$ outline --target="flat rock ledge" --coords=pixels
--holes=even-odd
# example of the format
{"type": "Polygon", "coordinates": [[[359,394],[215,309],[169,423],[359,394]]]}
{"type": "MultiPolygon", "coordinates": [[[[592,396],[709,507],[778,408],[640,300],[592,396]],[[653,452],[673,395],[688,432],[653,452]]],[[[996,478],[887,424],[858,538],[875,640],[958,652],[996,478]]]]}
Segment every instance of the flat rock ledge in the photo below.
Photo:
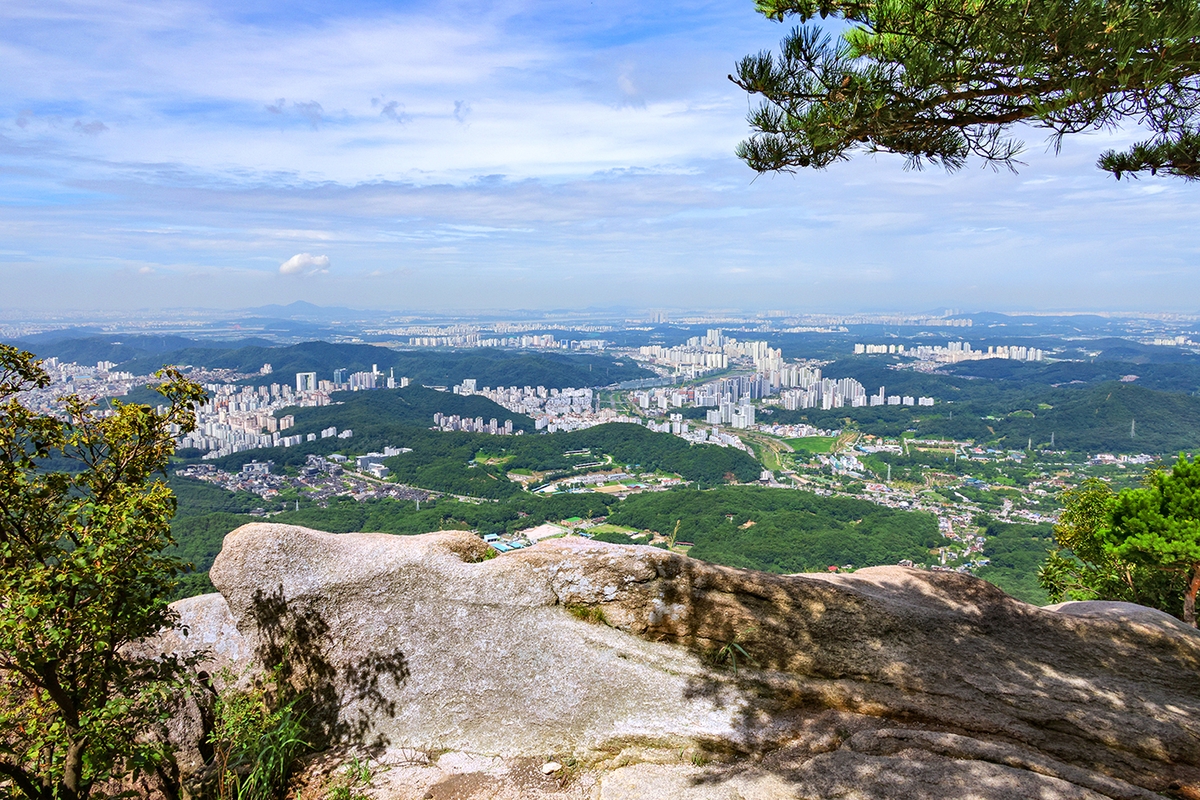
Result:
{"type": "Polygon", "coordinates": [[[412,798],[884,798],[1200,798],[1200,634],[1151,609],[1073,603],[1047,610],[1025,604],[970,576],[882,566],[844,575],[777,575],[720,567],[649,547],[607,545],[569,536],[498,557],[476,535],[456,531],[405,537],[380,534],[329,534],[292,526],[256,522],[230,533],[209,575],[220,593],[183,602],[191,631],[174,649],[206,649],[232,672],[286,663],[286,676],[311,694],[330,749],[313,757],[295,787],[296,797],[322,797],[352,754],[375,765],[366,796],[396,800],[412,798]]]}

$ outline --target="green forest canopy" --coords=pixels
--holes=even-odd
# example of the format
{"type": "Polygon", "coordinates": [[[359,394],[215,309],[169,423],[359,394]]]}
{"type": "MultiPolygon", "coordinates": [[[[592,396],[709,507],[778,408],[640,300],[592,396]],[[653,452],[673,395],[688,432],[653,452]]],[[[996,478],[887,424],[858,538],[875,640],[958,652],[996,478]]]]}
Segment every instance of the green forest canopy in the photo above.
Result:
{"type": "Polygon", "coordinates": [[[164,361],[231,369],[243,372],[256,372],[266,363],[272,364],[273,374],[255,377],[251,382],[258,384],[293,381],[295,373],[316,371],[320,380],[332,379],[333,370],[345,368],[351,372],[368,371],[375,365],[385,373],[394,368],[396,378],[407,377],[417,384],[451,386],[469,378],[477,379],[479,386],[543,385],[549,388],[600,386],[627,380],[653,377],[653,373],[645,370],[629,359],[600,355],[580,355],[551,352],[535,353],[476,348],[460,351],[397,350],[385,347],[361,344],[336,344],[315,341],[283,347],[254,346],[225,351],[202,348],[148,356],[122,364],[122,368],[138,374],[156,369],[164,361]]]}
{"type": "Polygon", "coordinates": [[[443,432],[384,421],[352,428],[355,436],[351,440],[321,439],[284,449],[275,448],[244,451],[214,461],[218,468],[234,471],[250,461],[272,459],[278,466],[303,466],[308,454],[379,451],[386,446],[409,447],[413,451],[385,460],[395,480],[425,489],[492,499],[511,497],[521,491],[521,487],[508,479],[507,472],[512,469],[547,470],[572,470],[576,462],[563,455],[569,451],[587,449],[595,456],[612,456],[614,468],[631,468],[641,472],[664,471],[710,486],[726,482],[730,476],[741,482],[756,480],[762,467],[742,450],[711,445],[694,445],[676,436],[627,423],[611,423],[574,432],[529,436],[498,436],[459,432],[443,432]],[[504,464],[482,464],[474,458],[480,453],[504,457],[504,464]]]}
{"type": "Polygon", "coordinates": [[[945,543],[932,514],[895,510],[863,500],[841,497],[824,497],[803,491],[739,486],[704,491],[681,490],[632,496],[615,508],[609,518],[611,523],[671,534],[677,519],[681,521],[678,539],[693,543],[689,556],[725,565],[781,573],[825,571],[830,565],[859,567],[890,564],[906,559],[919,563],[932,563],[930,550],[945,543]]]}
{"type": "Polygon", "coordinates": [[[954,388],[940,393],[938,405],[930,407],[879,406],[828,410],[779,411],[761,418],[775,422],[808,422],[819,427],[842,428],[849,419],[863,432],[893,438],[911,429],[919,437],[942,437],[1013,449],[1024,449],[1030,442],[1036,448],[1049,447],[1052,435],[1056,449],[1083,452],[1145,453],[1160,454],[1200,448],[1200,397],[1147,389],[1132,383],[1110,382],[1082,388],[1007,386],[1002,382],[973,381],[971,386],[954,388]]]}
{"type": "MultiPolygon", "coordinates": [[[[944,544],[932,515],[884,508],[864,500],[821,496],[794,490],[751,487],[725,487],[711,490],[679,490],[634,495],[622,501],[596,493],[543,496],[522,493],[496,503],[466,503],[447,498],[420,504],[389,499],[358,502],[348,497],[333,498],[326,509],[312,504],[271,517],[272,522],[296,524],[332,532],[372,531],[406,535],[445,529],[473,529],[483,533],[505,533],[571,517],[608,516],[609,523],[668,535],[681,519],[679,540],[695,543],[689,555],[716,563],[775,572],[823,571],[829,566],[894,564],[903,559],[931,563],[930,548],[944,544]]],[[[204,574],[220,549],[224,535],[239,525],[256,520],[243,512],[255,506],[248,498],[196,481],[178,478],[171,481],[181,500],[173,528],[179,555],[195,564],[198,573],[186,588],[189,593],[210,591],[204,574]]]]}

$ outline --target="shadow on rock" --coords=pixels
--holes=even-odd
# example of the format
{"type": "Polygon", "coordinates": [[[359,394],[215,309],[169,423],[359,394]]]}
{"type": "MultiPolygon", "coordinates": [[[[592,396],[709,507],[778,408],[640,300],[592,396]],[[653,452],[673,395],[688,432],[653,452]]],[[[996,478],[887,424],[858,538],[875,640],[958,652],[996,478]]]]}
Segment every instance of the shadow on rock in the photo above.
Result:
{"type": "Polygon", "coordinates": [[[325,747],[336,741],[348,741],[370,748],[385,748],[392,742],[378,733],[372,741],[363,741],[374,718],[396,716],[397,706],[393,697],[411,675],[405,654],[398,649],[388,653],[369,653],[338,668],[331,657],[335,637],[330,625],[316,608],[300,599],[288,601],[280,585],[273,593],[256,589],[252,601],[252,613],[258,635],[255,656],[264,669],[277,669],[280,682],[291,692],[302,696],[313,746],[325,747]],[[348,701],[361,701],[353,706],[359,710],[348,717],[345,712],[348,701]]]}

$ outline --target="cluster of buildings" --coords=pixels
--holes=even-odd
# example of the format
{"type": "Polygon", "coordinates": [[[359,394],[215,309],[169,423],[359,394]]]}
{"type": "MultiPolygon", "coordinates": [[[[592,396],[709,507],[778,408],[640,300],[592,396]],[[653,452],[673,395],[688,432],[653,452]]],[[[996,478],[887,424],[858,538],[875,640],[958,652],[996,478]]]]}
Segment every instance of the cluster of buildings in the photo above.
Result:
{"type": "Polygon", "coordinates": [[[706,414],[706,422],[713,425],[725,424],[738,429],[747,429],[753,427],[755,423],[755,409],[748,395],[736,404],[730,400],[723,400],[717,408],[708,410],[706,414]]]}
{"type": "MultiPolygon", "coordinates": [[[[619,423],[643,425],[652,431],[672,433],[695,443],[709,443],[746,449],[739,438],[715,430],[691,429],[680,413],[671,414],[668,420],[658,421],[621,413],[612,408],[595,408],[597,399],[592,388],[547,389],[543,386],[478,388],[476,379],[468,379],[452,388],[459,395],[480,395],[507,409],[533,418],[536,431],[550,433],[572,431],[609,423],[619,423]]],[[[632,392],[635,403],[645,409],[656,408],[664,411],[693,403],[694,389],[656,389],[632,392]]],[[[487,433],[506,432],[492,430],[492,422],[481,428],[482,418],[462,420],[435,414],[435,428],[442,430],[464,430],[487,433]],[[452,420],[458,420],[458,426],[454,428],[452,420]]],[[[753,424],[754,408],[747,403],[739,407],[738,421],[748,427],[753,424]]],[[[726,379],[749,391],[749,384],[743,385],[740,378],[726,379]]],[[[732,424],[732,418],[715,424],[732,424]]]]}
{"type": "MultiPolygon", "coordinates": [[[[645,425],[650,431],[674,434],[694,444],[712,444],[723,447],[733,447],[747,452],[751,452],[749,447],[736,435],[723,432],[717,427],[721,422],[714,423],[711,428],[699,427],[693,428],[681,413],[670,413],[666,421],[658,422],[651,418],[645,420],[645,425]]],[[[639,419],[631,418],[627,421],[641,423],[639,419]]],[[[735,427],[749,427],[749,425],[735,425],[735,427]]],[[[752,423],[753,408],[750,409],[752,423]]],[[[707,422],[713,423],[711,417],[707,422]]]]}
{"type": "Polygon", "coordinates": [[[887,395],[883,386],[876,393],[868,396],[864,387],[856,380],[847,378],[835,381],[831,379],[823,379],[803,389],[787,390],[781,393],[780,401],[785,409],[792,410],[815,408],[826,410],[848,406],[852,407],[879,406],[932,406],[936,403],[932,397],[924,396],[918,397],[907,395],[887,395]]]}
{"type": "Polygon", "coordinates": [[[859,355],[890,354],[913,357],[921,361],[945,363],[957,363],[962,361],[991,359],[995,358],[1039,362],[1045,359],[1044,351],[1038,348],[1015,345],[988,346],[986,350],[972,348],[970,342],[948,342],[945,346],[937,345],[932,346],[922,345],[907,348],[902,344],[854,344],[854,353],[859,355]]]}
{"type": "Polygon", "coordinates": [[[723,432],[714,426],[708,429],[698,428],[689,433],[685,426],[679,435],[686,440],[699,444],[711,444],[724,447],[732,447],[752,454],[751,449],[736,435],[723,432]]]}
{"type": "Polygon", "coordinates": [[[639,419],[618,414],[612,409],[596,410],[594,406],[596,399],[592,388],[547,388],[543,386],[484,387],[480,390],[475,379],[469,379],[452,388],[454,392],[463,395],[480,395],[511,411],[532,417],[536,431],[555,432],[577,430],[611,422],[632,422],[640,424],[639,419]]]}
{"type": "MultiPolygon", "coordinates": [[[[383,452],[372,452],[355,457],[355,467],[360,473],[369,474],[377,479],[382,480],[390,474],[390,470],[383,464],[384,459],[399,455],[403,453],[412,452],[412,448],[385,446],[383,452]]],[[[336,464],[344,464],[349,460],[344,456],[336,454],[329,456],[328,460],[336,464]]],[[[310,462],[318,460],[310,456],[310,462]]]]}
{"type": "MultiPolygon", "coordinates": [[[[631,398],[640,408],[653,412],[667,412],[669,408],[678,408],[686,406],[715,407],[726,401],[738,402],[744,399],[761,400],[779,391],[778,372],[774,377],[770,374],[756,373],[751,375],[730,376],[692,387],[660,387],[632,392],[631,398]]],[[[788,371],[789,379],[794,378],[794,373],[788,371]]]]}
{"type": "MultiPolygon", "coordinates": [[[[288,447],[318,439],[318,434],[290,435],[284,433],[294,425],[293,415],[276,416],[277,411],[290,407],[312,407],[329,405],[329,393],[313,388],[308,378],[312,373],[297,374],[297,390],[293,391],[289,385],[276,383],[255,387],[224,383],[204,384],[209,400],[196,408],[196,430],[177,439],[179,447],[205,450],[204,458],[214,459],[246,450],[267,447],[288,447]]],[[[330,428],[320,433],[320,439],[334,436],[345,439],[353,437],[353,431],[330,428]]]]}
{"type": "Polygon", "coordinates": [[[729,368],[731,361],[750,361],[757,371],[769,373],[784,367],[781,350],[770,348],[766,341],[756,341],[740,342],[735,338],[724,335],[721,329],[709,329],[703,337],[691,337],[685,344],[672,347],[653,345],[639,347],[637,358],[671,368],[676,375],[693,378],[710,372],[729,368]]]}
{"type": "Polygon", "coordinates": [[[1157,457],[1147,454],[1139,454],[1133,455],[1127,454],[1115,455],[1108,453],[1099,453],[1091,458],[1088,463],[1095,465],[1124,465],[1128,464],[1143,465],[1152,463],[1156,461],[1157,457]]]}
{"type": "MultiPolygon", "coordinates": [[[[214,459],[246,450],[269,447],[290,447],[309,441],[335,437],[341,439],[353,438],[353,430],[331,427],[315,433],[289,435],[285,432],[294,426],[294,417],[290,415],[276,416],[277,411],[291,407],[313,407],[330,405],[332,392],[404,387],[410,384],[407,377],[396,378],[392,369],[385,375],[375,363],[371,370],[351,373],[348,369],[333,370],[333,380],[318,380],[316,371],[295,373],[295,389],[285,382],[254,387],[225,383],[205,383],[204,387],[209,395],[208,401],[196,409],[197,429],[177,440],[180,448],[195,448],[206,452],[203,458],[214,459]]],[[[264,364],[259,375],[273,374],[271,364],[264,364]]]]}
{"type": "MultiPolygon", "coordinates": [[[[351,372],[347,369],[334,370],[332,380],[318,380],[316,371],[295,373],[295,389],[285,382],[254,387],[225,383],[205,383],[210,400],[197,408],[197,430],[178,439],[179,447],[191,447],[207,451],[204,457],[214,459],[237,452],[264,447],[289,447],[308,441],[332,437],[350,439],[354,431],[329,427],[318,434],[290,435],[284,433],[295,424],[293,415],[276,416],[277,411],[290,407],[312,407],[330,405],[332,392],[404,387],[410,384],[407,378],[396,378],[393,370],[385,375],[375,364],[371,371],[351,372]]],[[[259,372],[263,375],[272,374],[271,364],[265,364],[259,372]]]]}
{"type": "Polygon", "coordinates": [[[244,465],[240,471],[231,473],[218,470],[211,465],[195,464],[178,469],[175,474],[182,477],[205,481],[232,492],[246,492],[257,495],[265,500],[271,500],[290,487],[291,481],[285,476],[272,473],[273,462],[253,461],[244,465]]]}
{"type": "MultiPolygon", "coordinates": [[[[456,415],[444,415],[439,412],[433,415],[434,429],[444,431],[460,431],[482,433],[497,435],[514,435],[513,423],[511,419],[506,420],[501,425],[496,418],[492,418],[486,423],[482,417],[469,418],[456,415]]],[[[518,430],[514,434],[519,435],[524,432],[518,430]]]]}
{"type": "Polygon", "coordinates": [[[111,397],[123,396],[136,385],[143,385],[148,381],[136,379],[132,373],[117,370],[112,362],[100,361],[93,367],[70,362],[62,362],[55,357],[42,360],[42,366],[50,376],[51,385],[43,389],[35,389],[22,394],[21,401],[28,407],[40,413],[57,413],[60,409],[57,398],[66,393],[76,393],[82,396],[111,397]]]}
{"type": "Polygon", "coordinates": [[[1200,346],[1200,342],[1194,341],[1184,335],[1178,335],[1171,337],[1160,337],[1152,339],[1148,343],[1158,346],[1192,346],[1190,347],[1200,346]]]}
{"type": "Polygon", "coordinates": [[[759,424],[758,431],[787,439],[811,437],[834,437],[840,434],[840,430],[821,429],[807,424],[759,424]]]}
{"type": "Polygon", "coordinates": [[[887,405],[933,406],[934,398],[887,394],[882,386],[875,395],[869,395],[861,383],[851,378],[835,379],[823,377],[820,368],[791,364],[779,370],[718,379],[695,387],[661,388],[633,392],[632,397],[639,407],[647,411],[667,412],[669,408],[689,405],[714,408],[705,418],[711,424],[730,424],[736,427],[751,427],[754,423],[753,401],[778,395],[777,403],[787,410],[818,408],[825,409],[887,405]]]}
{"type": "MultiPolygon", "coordinates": [[[[207,464],[191,464],[175,471],[178,476],[205,481],[234,492],[250,492],[268,501],[276,499],[281,492],[294,488],[302,490],[310,501],[321,504],[337,495],[350,496],[359,501],[389,497],[395,499],[422,502],[433,493],[399,484],[373,481],[366,476],[385,477],[388,469],[381,464],[384,458],[410,451],[406,448],[385,447],[383,453],[372,453],[356,458],[352,465],[346,456],[339,454],[324,456],[310,454],[296,476],[277,474],[271,461],[253,461],[242,466],[240,472],[225,472],[207,464]],[[345,470],[346,466],[357,467],[358,473],[345,470]]],[[[251,514],[267,514],[266,509],[258,509],[251,514]]]]}
{"type": "Polygon", "coordinates": [[[526,334],[518,336],[484,336],[477,332],[466,332],[446,335],[420,336],[409,337],[408,345],[412,347],[468,347],[554,349],[577,350],[604,350],[607,344],[606,340],[599,339],[566,340],[557,338],[552,334],[526,334]]]}
{"type": "Polygon", "coordinates": [[[355,391],[381,389],[386,388],[390,389],[407,387],[411,381],[406,377],[395,378],[394,368],[390,368],[387,376],[380,371],[377,364],[373,364],[371,371],[351,372],[345,368],[333,370],[333,379],[329,381],[317,379],[317,373],[313,372],[296,373],[296,392],[321,391],[328,394],[337,391],[355,391]]]}

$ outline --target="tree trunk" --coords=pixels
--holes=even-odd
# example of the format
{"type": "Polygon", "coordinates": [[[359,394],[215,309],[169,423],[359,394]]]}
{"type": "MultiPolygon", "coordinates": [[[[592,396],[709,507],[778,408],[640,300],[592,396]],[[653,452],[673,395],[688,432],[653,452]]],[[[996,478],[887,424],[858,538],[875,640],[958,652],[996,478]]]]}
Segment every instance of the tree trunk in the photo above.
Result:
{"type": "Polygon", "coordinates": [[[77,800],[81,794],[83,775],[83,759],[86,741],[81,738],[71,742],[67,749],[63,766],[63,776],[60,788],[61,797],[65,800],[77,800]]]}
{"type": "Polygon", "coordinates": [[[1195,603],[1197,594],[1200,589],[1200,563],[1193,565],[1193,572],[1188,586],[1185,592],[1183,621],[1194,628],[1198,627],[1195,614],[1195,603]]]}

